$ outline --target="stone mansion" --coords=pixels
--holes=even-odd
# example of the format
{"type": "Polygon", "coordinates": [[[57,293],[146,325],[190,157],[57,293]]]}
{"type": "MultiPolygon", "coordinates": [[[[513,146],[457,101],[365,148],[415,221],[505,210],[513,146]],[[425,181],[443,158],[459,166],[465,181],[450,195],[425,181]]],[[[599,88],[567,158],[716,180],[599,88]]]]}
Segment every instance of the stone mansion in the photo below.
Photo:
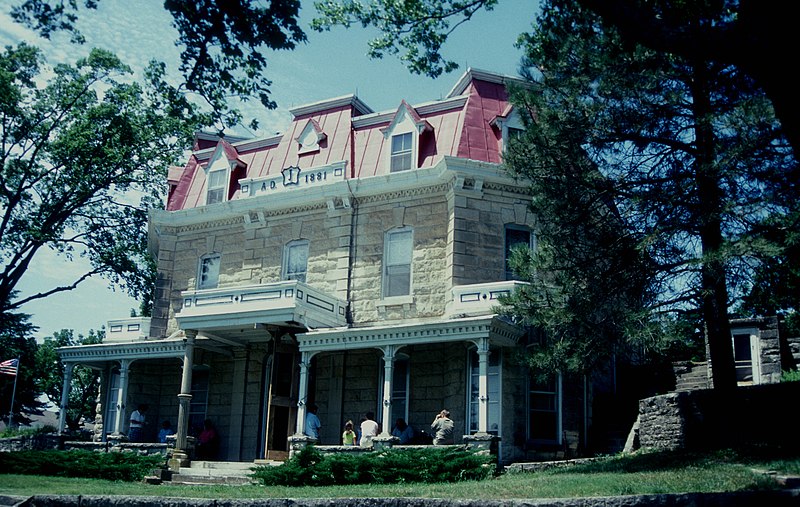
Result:
{"type": "Polygon", "coordinates": [[[540,449],[585,449],[592,434],[594,394],[614,389],[607,379],[558,377],[536,383],[518,357],[535,340],[523,329],[497,314],[497,298],[520,284],[508,270],[506,258],[513,244],[534,244],[538,218],[529,213],[526,185],[507,176],[502,166],[503,147],[522,125],[508,99],[506,85],[519,79],[469,68],[444,99],[413,105],[401,99],[393,110],[376,112],[352,94],[295,107],[286,132],[267,138],[235,139],[199,134],[185,166],[170,168],[167,208],[150,213],[148,239],[159,269],[152,317],[110,320],[104,344],[59,349],[66,368],[65,387],[75,364],[89,365],[104,372],[94,439],[101,441],[127,434],[129,414],[141,403],[149,404],[145,433],[153,442],[161,421],[168,419],[177,430],[176,450],[184,453],[205,419],[212,419],[221,437],[219,461],[285,460],[292,436],[301,434],[308,405],[315,403],[322,424],[319,445],[339,445],[344,424],[372,411],[386,436],[400,417],[421,434],[442,409],[450,410],[458,444],[474,436],[491,436],[501,462],[529,459],[540,449]]]}

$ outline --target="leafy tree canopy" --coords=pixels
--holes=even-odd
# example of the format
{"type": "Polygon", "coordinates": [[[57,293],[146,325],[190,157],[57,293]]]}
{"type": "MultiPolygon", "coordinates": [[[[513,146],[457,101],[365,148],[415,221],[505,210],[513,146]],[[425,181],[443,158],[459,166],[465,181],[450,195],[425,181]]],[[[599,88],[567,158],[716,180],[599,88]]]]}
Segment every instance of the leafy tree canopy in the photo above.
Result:
{"type": "Polygon", "coordinates": [[[181,153],[181,148],[188,145],[197,125],[208,123],[179,91],[164,82],[164,65],[152,64],[147,70],[143,84],[130,81],[130,69],[111,53],[97,49],[73,65],[59,65],[47,70],[38,49],[22,44],[6,48],[0,55],[0,235],[0,313],[15,311],[27,302],[70,290],[91,276],[102,276],[123,287],[133,297],[139,298],[151,292],[153,272],[146,248],[147,208],[161,207],[166,169],[181,153]],[[29,272],[33,259],[46,247],[69,259],[79,255],[87,259],[91,268],[68,284],[21,297],[14,297],[19,283],[29,272]]]}
{"type": "MultiPolygon", "coordinates": [[[[80,334],[76,337],[73,330],[64,329],[54,333],[52,337],[47,337],[39,346],[36,354],[37,362],[41,366],[42,376],[38,380],[38,388],[54,403],[59,404],[61,400],[64,374],[64,366],[55,350],[60,347],[86,345],[101,343],[105,335],[105,330],[96,331],[90,330],[87,336],[80,334]]],[[[94,420],[100,377],[99,372],[85,366],[75,365],[72,373],[66,421],[69,429],[74,431],[80,428],[81,419],[94,420]]]]}
{"type": "MultiPolygon", "coordinates": [[[[166,0],[163,7],[173,16],[173,26],[178,30],[178,39],[174,42],[182,48],[180,70],[183,76],[181,90],[197,94],[205,100],[211,110],[223,124],[223,128],[238,123],[241,117],[229,104],[230,97],[237,97],[244,100],[257,97],[266,108],[274,108],[275,104],[270,98],[270,82],[266,75],[267,61],[263,54],[264,49],[280,50],[293,48],[299,43],[305,42],[306,38],[297,21],[300,5],[300,0],[274,0],[266,3],[248,0],[225,2],[213,0],[166,0]]],[[[12,7],[11,15],[15,20],[35,30],[47,39],[56,31],[65,31],[71,34],[74,42],[80,43],[85,40],[76,25],[81,9],[96,9],[101,0],[68,1],[56,0],[23,0],[12,7]]]]}

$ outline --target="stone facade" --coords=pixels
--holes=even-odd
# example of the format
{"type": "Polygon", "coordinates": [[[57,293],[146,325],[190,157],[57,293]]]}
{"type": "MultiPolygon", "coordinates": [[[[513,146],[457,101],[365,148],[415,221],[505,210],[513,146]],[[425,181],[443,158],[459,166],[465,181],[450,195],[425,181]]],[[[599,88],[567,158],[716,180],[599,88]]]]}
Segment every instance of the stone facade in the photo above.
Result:
{"type": "Polygon", "coordinates": [[[592,419],[592,394],[597,379],[562,379],[552,391],[533,392],[525,366],[517,360],[528,344],[526,332],[497,313],[498,298],[516,287],[506,272],[507,253],[514,242],[533,243],[538,219],[529,212],[527,190],[503,172],[502,151],[511,130],[522,126],[504,90],[509,78],[470,69],[446,99],[416,106],[401,102],[397,110],[375,113],[355,97],[338,98],[297,107],[287,133],[269,138],[231,142],[201,134],[185,167],[170,169],[168,209],[150,213],[150,248],[157,259],[158,275],[149,338],[135,345],[120,343],[63,351],[65,360],[98,364],[125,385],[119,412],[124,418],[137,403],[149,403],[151,439],[160,421],[169,418],[179,431],[176,441],[178,460],[185,460],[183,443],[204,417],[212,420],[221,437],[219,460],[285,459],[291,435],[301,436],[307,408],[316,403],[322,424],[318,445],[338,445],[345,420],[359,421],[364,412],[374,412],[387,440],[395,418],[404,417],[418,432],[430,430],[430,423],[442,409],[448,409],[455,424],[455,441],[488,443],[504,462],[535,457],[555,449],[576,454],[584,450],[592,419]],[[547,435],[530,436],[537,410],[549,417],[547,435]]]}

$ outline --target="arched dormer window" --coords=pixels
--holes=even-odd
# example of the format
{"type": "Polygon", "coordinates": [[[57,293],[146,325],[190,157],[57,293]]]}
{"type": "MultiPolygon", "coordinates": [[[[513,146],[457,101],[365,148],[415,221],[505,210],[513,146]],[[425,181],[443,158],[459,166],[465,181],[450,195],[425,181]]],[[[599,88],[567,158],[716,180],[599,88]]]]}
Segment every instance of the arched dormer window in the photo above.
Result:
{"type": "Polygon", "coordinates": [[[402,101],[390,124],[381,130],[384,135],[389,147],[387,159],[388,172],[398,172],[417,168],[419,164],[419,138],[422,133],[432,129],[431,125],[419,116],[413,108],[404,101],[402,101]]]}

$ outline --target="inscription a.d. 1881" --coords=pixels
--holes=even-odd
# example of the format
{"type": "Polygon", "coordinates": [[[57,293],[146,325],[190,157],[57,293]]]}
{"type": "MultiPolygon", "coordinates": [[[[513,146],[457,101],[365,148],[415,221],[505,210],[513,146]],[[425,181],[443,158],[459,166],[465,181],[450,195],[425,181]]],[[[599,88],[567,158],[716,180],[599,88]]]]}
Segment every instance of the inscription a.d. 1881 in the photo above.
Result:
{"type": "Polygon", "coordinates": [[[344,162],[315,168],[303,169],[295,166],[291,166],[283,169],[280,176],[275,176],[263,178],[247,178],[239,180],[242,198],[268,194],[299,188],[329,184],[344,179],[344,162]]]}

